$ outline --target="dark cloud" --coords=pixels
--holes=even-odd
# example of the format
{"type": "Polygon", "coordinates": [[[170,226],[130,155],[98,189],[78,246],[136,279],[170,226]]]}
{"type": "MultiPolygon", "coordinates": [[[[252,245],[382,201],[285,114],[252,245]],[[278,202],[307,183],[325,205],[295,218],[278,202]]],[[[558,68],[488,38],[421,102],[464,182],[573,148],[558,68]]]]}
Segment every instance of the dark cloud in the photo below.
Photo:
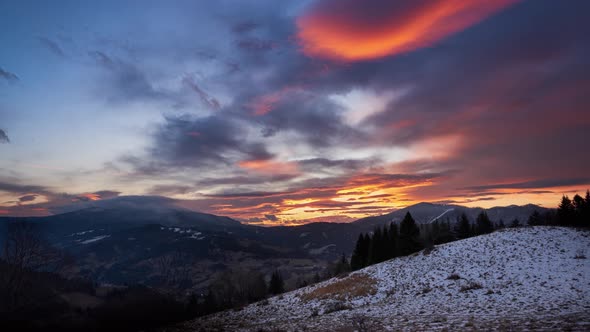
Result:
{"type": "Polygon", "coordinates": [[[10,139],[9,138],[5,132],[4,130],[0,129],[0,143],[10,143],[10,139]]]}
{"type": "Polygon", "coordinates": [[[514,183],[510,183],[489,185],[474,186],[462,188],[471,191],[483,191],[501,189],[530,189],[543,188],[564,187],[571,186],[586,185],[590,184],[590,178],[570,178],[566,179],[542,179],[538,180],[514,183]]]}
{"type": "Polygon", "coordinates": [[[474,203],[482,201],[482,202],[489,201],[493,201],[498,199],[494,197],[482,197],[480,198],[471,199],[451,200],[444,200],[434,201],[430,203],[439,204],[449,205],[458,204],[465,204],[474,203]]]}
{"type": "Polygon", "coordinates": [[[88,53],[95,60],[96,64],[105,69],[107,82],[100,85],[101,94],[106,95],[111,101],[120,102],[125,102],[137,100],[169,100],[170,96],[168,93],[155,89],[145,73],[139,69],[136,65],[130,62],[111,57],[102,52],[96,51],[88,53]]]}
{"type": "Polygon", "coordinates": [[[251,185],[269,183],[275,183],[288,181],[296,178],[300,175],[296,174],[250,174],[246,175],[206,178],[199,180],[198,183],[201,186],[230,185],[251,185]]]}
{"type": "Polygon", "coordinates": [[[34,194],[29,194],[31,195],[25,195],[18,198],[19,202],[30,202],[35,200],[38,195],[34,194]]]}
{"type": "Polygon", "coordinates": [[[240,34],[246,33],[254,30],[260,26],[257,23],[249,21],[244,21],[246,22],[241,22],[234,25],[231,30],[235,33],[240,34]]]}
{"type": "Polygon", "coordinates": [[[126,161],[135,165],[137,170],[144,173],[152,173],[165,172],[176,169],[210,167],[231,166],[240,160],[266,160],[272,158],[273,154],[268,151],[262,142],[252,142],[245,139],[245,132],[243,127],[235,121],[220,114],[201,118],[188,115],[176,116],[166,116],[165,121],[154,134],[152,145],[149,150],[150,159],[146,161],[129,156],[126,161]]]}
{"type": "Polygon", "coordinates": [[[54,54],[60,57],[64,57],[65,58],[66,56],[63,50],[58,43],[46,37],[37,37],[37,38],[41,44],[54,54]]]}
{"type": "Polygon", "coordinates": [[[87,193],[73,194],[59,192],[47,187],[36,185],[27,185],[16,182],[0,182],[0,192],[5,192],[19,196],[16,201],[5,202],[13,205],[3,206],[2,209],[8,211],[7,215],[15,216],[46,215],[71,211],[86,207],[82,203],[89,202],[96,202],[102,200],[108,200],[119,196],[121,192],[109,190],[105,190],[87,193]],[[43,198],[40,203],[36,201],[39,197],[43,198]]]}
{"type": "Polygon", "coordinates": [[[263,126],[265,136],[270,137],[281,131],[293,132],[298,134],[310,145],[314,147],[325,147],[336,144],[343,146],[357,145],[366,141],[365,133],[347,124],[342,116],[342,111],[341,107],[325,98],[302,92],[295,92],[291,95],[286,95],[275,104],[270,111],[254,119],[263,126]]]}
{"type": "Polygon", "coordinates": [[[219,102],[216,98],[212,97],[201,89],[191,78],[185,77],[182,82],[186,86],[196,93],[204,105],[211,109],[215,110],[219,110],[221,106],[219,102]]]}
{"type": "Polygon", "coordinates": [[[171,195],[186,194],[191,192],[195,190],[195,188],[191,186],[185,185],[157,185],[149,189],[148,192],[153,195],[160,195],[162,196],[171,195]]]}
{"type": "Polygon", "coordinates": [[[259,52],[260,51],[268,51],[279,48],[279,44],[276,42],[268,40],[264,40],[256,38],[244,38],[246,39],[241,39],[236,42],[237,47],[245,51],[259,52]]]}
{"type": "Polygon", "coordinates": [[[269,214],[268,214],[264,216],[266,217],[265,218],[270,221],[274,222],[278,221],[278,219],[275,215],[269,214]]]}
{"type": "Polygon", "coordinates": [[[9,82],[14,82],[19,80],[19,77],[15,74],[11,72],[5,70],[0,67],[0,78],[3,79],[4,79],[9,82]]]}
{"type": "Polygon", "coordinates": [[[236,193],[226,192],[215,194],[206,195],[207,197],[216,198],[267,198],[275,196],[287,196],[291,194],[295,193],[295,191],[287,191],[283,192],[240,192],[236,193]]]}
{"type": "Polygon", "coordinates": [[[298,160],[297,163],[305,170],[310,171],[314,171],[331,170],[336,169],[348,172],[352,172],[375,165],[381,164],[381,161],[377,159],[339,159],[317,158],[308,159],[298,160]]]}
{"type": "Polygon", "coordinates": [[[43,193],[49,191],[46,187],[34,185],[24,185],[15,183],[5,182],[0,182],[0,191],[2,191],[17,194],[25,194],[33,192],[43,193]]]}
{"type": "Polygon", "coordinates": [[[100,198],[101,199],[108,199],[117,197],[122,193],[118,191],[106,190],[100,190],[102,191],[97,191],[92,194],[94,194],[98,195],[100,198]]]}

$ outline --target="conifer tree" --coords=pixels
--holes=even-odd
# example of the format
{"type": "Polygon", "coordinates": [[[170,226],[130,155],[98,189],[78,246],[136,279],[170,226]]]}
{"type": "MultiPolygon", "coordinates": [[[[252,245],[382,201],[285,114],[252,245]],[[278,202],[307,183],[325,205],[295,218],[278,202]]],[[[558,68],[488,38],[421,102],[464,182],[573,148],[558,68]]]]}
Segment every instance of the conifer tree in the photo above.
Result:
{"type": "Polygon", "coordinates": [[[383,249],[382,259],[385,260],[392,258],[391,254],[392,252],[392,248],[391,246],[392,244],[390,240],[390,234],[391,228],[390,226],[386,224],[383,228],[382,251],[383,249]]]}
{"type": "Polygon", "coordinates": [[[529,226],[536,226],[544,224],[541,216],[539,212],[535,210],[529,217],[528,222],[527,222],[529,226]]]}
{"type": "Polygon", "coordinates": [[[389,248],[390,252],[389,253],[389,258],[394,258],[399,256],[398,248],[399,236],[398,228],[397,224],[393,223],[390,224],[389,235],[389,244],[390,242],[389,248]]]}
{"type": "Polygon", "coordinates": [[[346,257],[343,252],[341,257],[335,265],[334,275],[336,275],[336,276],[350,271],[350,265],[346,257]]]}
{"type": "Polygon", "coordinates": [[[455,239],[451,231],[450,221],[449,221],[447,217],[446,221],[440,222],[439,231],[434,240],[434,244],[441,244],[450,242],[454,240],[456,240],[455,239]]]}
{"type": "Polygon", "coordinates": [[[214,295],[214,293],[213,289],[210,285],[208,288],[207,295],[206,295],[204,300],[203,307],[204,308],[203,313],[206,314],[212,313],[218,310],[218,305],[214,295]]]}
{"type": "Polygon", "coordinates": [[[549,210],[542,214],[542,223],[545,225],[556,225],[557,223],[556,218],[557,220],[556,214],[554,210],[549,210]]]}
{"type": "Polygon", "coordinates": [[[590,190],[587,190],[584,201],[584,203],[582,211],[582,227],[590,227],[590,190]]]}
{"type": "Polygon", "coordinates": [[[319,283],[321,280],[320,274],[317,271],[314,275],[313,280],[314,283],[319,283]]]}
{"type": "Polygon", "coordinates": [[[477,217],[476,222],[476,234],[480,235],[483,234],[487,234],[493,232],[493,225],[486,212],[485,211],[481,211],[477,217]]]}
{"type": "Polygon", "coordinates": [[[521,227],[520,226],[520,220],[519,222],[518,218],[514,218],[511,223],[510,227],[513,228],[521,227]]]}
{"type": "Polygon", "coordinates": [[[568,196],[564,195],[562,198],[561,202],[558,207],[557,212],[558,224],[562,226],[568,226],[573,223],[574,213],[574,209],[571,201],[568,196]]]}
{"type": "Polygon", "coordinates": [[[400,225],[399,236],[399,251],[400,255],[407,255],[420,250],[424,247],[419,240],[420,231],[409,211],[405,216],[400,225]]]}
{"type": "Polygon", "coordinates": [[[361,233],[358,238],[352,255],[350,264],[353,271],[360,269],[366,266],[367,253],[365,251],[365,236],[361,233]]]}
{"type": "Polygon", "coordinates": [[[371,265],[379,262],[379,256],[380,254],[379,249],[381,238],[381,229],[380,227],[376,227],[373,232],[372,236],[370,236],[369,254],[368,255],[367,265],[371,265]]]}
{"type": "Polygon", "coordinates": [[[434,244],[436,243],[439,236],[440,236],[441,228],[439,221],[440,220],[436,220],[430,224],[430,237],[429,235],[430,241],[433,245],[434,244]]]}
{"type": "Polygon", "coordinates": [[[463,239],[467,238],[471,236],[471,225],[469,220],[465,213],[462,213],[457,222],[456,228],[455,231],[458,239],[463,239]]]}
{"type": "Polygon", "coordinates": [[[505,223],[504,223],[503,219],[500,219],[497,225],[498,230],[499,229],[502,229],[506,227],[505,223]]]}
{"type": "Polygon", "coordinates": [[[367,266],[369,263],[369,254],[371,243],[371,238],[369,234],[364,234],[364,239],[362,245],[361,258],[362,256],[363,267],[367,266]]]}
{"type": "Polygon", "coordinates": [[[573,198],[572,201],[572,205],[574,210],[573,215],[572,221],[572,225],[579,227],[582,226],[583,222],[583,211],[585,208],[585,200],[580,195],[576,194],[573,198]]]}
{"type": "Polygon", "coordinates": [[[270,282],[269,285],[269,293],[275,295],[280,294],[284,292],[284,281],[278,270],[275,270],[271,276],[270,282]]]}

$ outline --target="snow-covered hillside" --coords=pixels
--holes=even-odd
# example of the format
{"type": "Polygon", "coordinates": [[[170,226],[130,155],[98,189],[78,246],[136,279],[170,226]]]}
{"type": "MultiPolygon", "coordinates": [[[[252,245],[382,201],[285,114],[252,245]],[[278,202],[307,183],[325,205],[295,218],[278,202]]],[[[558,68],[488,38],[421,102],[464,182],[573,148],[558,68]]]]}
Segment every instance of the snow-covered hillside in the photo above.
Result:
{"type": "Polygon", "coordinates": [[[442,330],[590,330],[590,258],[590,233],[571,229],[552,227],[533,227],[531,228],[509,229],[435,247],[431,252],[421,252],[410,256],[395,259],[357,271],[344,278],[336,278],[251,305],[242,309],[223,312],[187,323],[180,329],[193,330],[214,330],[218,328],[234,331],[266,330],[309,331],[442,330]]]}

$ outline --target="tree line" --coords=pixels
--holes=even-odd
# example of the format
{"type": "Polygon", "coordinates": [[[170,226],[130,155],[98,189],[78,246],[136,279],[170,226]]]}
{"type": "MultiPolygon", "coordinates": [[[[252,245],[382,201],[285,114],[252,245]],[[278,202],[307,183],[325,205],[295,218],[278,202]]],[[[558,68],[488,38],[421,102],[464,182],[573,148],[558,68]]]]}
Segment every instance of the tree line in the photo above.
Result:
{"type": "MultiPolygon", "coordinates": [[[[350,269],[354,271],[396,257],[405,256],[436,245],[453,241],[490,233],[498,229],[509,227],[520,227],[525,225],[516,218],[507,223],[501,219],[493,223],[484,209],[477,216],[475,222],[471,221],[464,212],[457,219],[453,228],[448,218],[445,222],[437,220],[428,224],[418,225],[409,211],[398,225],[392,222],[388,225],[378,226],[370,233],[365,234],[361,233],[358,238],[350,260],[350,269]]],[[[567,195],[563,196],[557,210],[551,210],[541,213],[536,210],[531,214],[525,224],[531,226],[542,226],[540,225],[590,228],[590,191],[587,191],[585,198],[577,194],[571,200],[567,195]]]]}
{"type": "Polygon", "coordinates": [[[263,274],[257,271],[248,271],[240,269],[229,269],[224,271],[211,281],[204,299],[200,300],[196,295],[192,296],[190,302],[194,305],[193,309],[195,317],[231,308],[239,307],[265,299],[269,296],[277,295],[285,292],[285,284],[284,279],[279,270],[274,270],[270,276],[269,282],[267,283],[263,274]]]}

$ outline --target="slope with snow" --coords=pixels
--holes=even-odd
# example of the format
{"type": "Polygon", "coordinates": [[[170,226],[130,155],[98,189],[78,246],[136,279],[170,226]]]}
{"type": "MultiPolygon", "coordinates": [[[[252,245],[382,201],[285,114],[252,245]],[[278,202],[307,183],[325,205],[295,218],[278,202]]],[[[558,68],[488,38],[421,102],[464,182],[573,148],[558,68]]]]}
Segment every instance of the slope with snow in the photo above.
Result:
{"type": "Polygon", "coordinates": [[[554,227],[530,227],[517,229],[509,229],[435,247],[432,251],[395,259],[354,272],[344,278],[336,278],[251,305],[237,311],[228,311],[198,319],[181,326],[181,330],[220,329],[240,331],[263,330],[309,331],[440,330],[590,330],[590,261],[585,257],[590,255],[590,233],[586,231],[554,227]]]}

